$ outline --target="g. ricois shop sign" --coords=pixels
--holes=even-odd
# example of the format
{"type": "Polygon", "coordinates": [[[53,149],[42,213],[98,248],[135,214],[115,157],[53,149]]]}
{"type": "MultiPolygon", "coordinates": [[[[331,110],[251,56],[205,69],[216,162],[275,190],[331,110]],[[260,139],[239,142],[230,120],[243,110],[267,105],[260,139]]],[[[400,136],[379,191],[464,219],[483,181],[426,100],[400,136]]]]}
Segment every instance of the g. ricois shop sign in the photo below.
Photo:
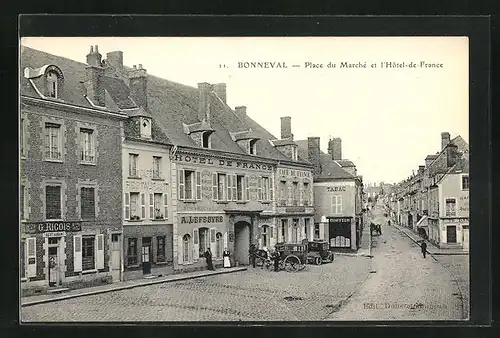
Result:
{"type": "Polygon", "coordinates": [[[47,221],[45,222],[39,222],[29,223],[25,224],[25,232],[31,234],[36,234],[52,232],[78,232],[82,230],[81,223],[80,221],[71,221],[67,222],[63,221],[47,221]]]}
{"type": "Polygon", "coordinates": [[[259,163],[255,163],[237,160],[218,159],[193,155],[174,154],[171,159],[177,162],[182,162],[188,164],[203,164],[212,165],[218,167],[231,167],[241,169],[251,169],[269,171],[273,171],[274,167],[273,165],[259,163]]]}

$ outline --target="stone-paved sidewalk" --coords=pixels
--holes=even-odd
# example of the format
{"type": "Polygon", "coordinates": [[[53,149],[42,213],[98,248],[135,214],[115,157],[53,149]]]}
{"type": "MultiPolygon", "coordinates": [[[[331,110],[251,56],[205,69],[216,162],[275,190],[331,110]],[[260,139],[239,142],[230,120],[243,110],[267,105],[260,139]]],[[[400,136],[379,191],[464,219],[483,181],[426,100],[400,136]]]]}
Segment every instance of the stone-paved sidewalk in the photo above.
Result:
{"type": "Polygon", "coordinates": [[[210,276],[230,273],[247,270],[247,267],[234,267],[232,268],[221,268],[214,271],[207,270],[166,276],[149,279],[132,280],[128,281],[87,288],[73,290],[60,294],[46,294],[37,296],[25,297],[21,298],[21,307],[44,303],[67,299],[91,295],[115,291],[129,289],[156,284],[178,281],[210,276]]]}

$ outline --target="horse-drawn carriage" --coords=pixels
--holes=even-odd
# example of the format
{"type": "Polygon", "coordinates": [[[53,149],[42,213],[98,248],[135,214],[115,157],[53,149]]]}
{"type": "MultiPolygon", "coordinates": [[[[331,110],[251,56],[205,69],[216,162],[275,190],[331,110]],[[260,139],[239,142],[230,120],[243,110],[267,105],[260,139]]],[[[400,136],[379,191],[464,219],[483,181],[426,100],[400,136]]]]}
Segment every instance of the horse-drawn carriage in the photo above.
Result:
{"type": "MultiPolygon", "coordinates": [[[[279,261],[278,266],[279,270],[285,270],[291,272],[299,271],[304,269],[307,262],[307,244],[299,243],[279,243],[275,245],[275,250],[274,255],[279,255],[279,261]]],[[[256,265],[265,267],[270,270],[274,269],[274,256],[269,254],[266,250],[256,250],[256,265]]]]}

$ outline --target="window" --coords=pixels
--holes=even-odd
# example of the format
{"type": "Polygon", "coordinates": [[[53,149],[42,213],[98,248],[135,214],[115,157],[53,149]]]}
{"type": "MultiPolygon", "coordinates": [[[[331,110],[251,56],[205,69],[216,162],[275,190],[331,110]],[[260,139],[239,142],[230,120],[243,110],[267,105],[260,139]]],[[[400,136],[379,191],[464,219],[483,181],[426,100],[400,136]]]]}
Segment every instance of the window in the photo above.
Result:
{"type": "Polygon", "coordinates": [[[222,258],[223,254],[223,237],[222,233],[218,232],[216,235],[216,254],[215,252],[216,258],[222,258]]]}
{"type": "Polygon", "coordinates": [[[263,177],[259,178],[260,182],[259,197],[260,200],[265,201],[269,201],[270,191],[270,181],[269,177],[263,177]]]}
{"type": "Polygon", "coordinates": [[[281,237],[283,242],[287,242],[287,238],[288,236],[287,232],[288,220],[286,219],[282,219],[281,222],[281,237]]]}
{"type": "Polygon", "coordinates": [[[137,192],[131,192],[130,195],[130,219],[133,220],[139,220],[140,218],[140,209],[139,202],[140,194],[137,192]]]}
{"type": "Polygon", "coordinates": [[[141,119],[141,137],[146,138],[151,138],[151,121],[149,118],[143,117],[141,119]]]}
{"type": "Polygon", "coordinates": [[[20,152],[22,156],[25,154],[25,144],[24,146],[25,139],[24,135],[25,131],[25,119],[23,118],[21,118],[20,125],[20,152]]]}
{"type": "Polygon", "coordinates": [[[225,192],[226,186],[225,188],[226,182],[226,175],[224,174],[219,174],[221,173],[217,174],[217,197],[219,201],[223,201],[226,200],[226,190],[225,192]]]}
{"type": "Polygon", "coordinates": [[[202,147],[205,148],[211,148],[211,144],[210,139],[211,132],[209,131],[202,133],[202,147]]]}
{"type": "Polygon", "coordinates": [[[137,154],[129,154],[129,176],[132,177],[136,177],[138,176],[137,169],[137,164],[139,155],[137,154]]]}
{"type": "Polygon", "coordinates": [[[331,202],[332,214],[341,214],[342,212],[342,196],[338,195],[332,195],[331,198],[331,202]]]}
{"type": "Polygon", "coordinates": [[[309,183],[305,182],[303,184],[303,203],[305,206],[309,206],[311,204],[310,197],[309,183]]]}
{"type": "Polygon", "coordinates": [[[319,239],[320,237],[320,227],[319,223],[315,223],[314,228],[314,239],[319,239]]]}
{"type": "Polygon", "coordinates": [[[298,206],[299,202],[299,193],[298,182],[292,182],[293,200],[293,206],[298,206]]]}
{"type": "Polygon", "coordinates": [[[137,263],[137,239],[135,238],[129,238],[128,240],[128,244],[127,259],[128,265],[136,265],[137,263]]]}
{"type": "Polygon", "coordinates": [[[292,148],[292,160],[297,161],[298,157],[298,153],[297,148],[298,147],[294,146],[292,148]]]}
{"type": "Polygon", "coordinates": [[[26,193],[25,192],[26,187],[22,184],[20,186],[20,192],[19,190],[20,196],[19,206],[20,212],[20,219],[23,220],[24,220],[26,215],[25,214],[26,205],[25,200],[26,193]]]}
{"type": "Polygon", "coordinates": [[[446,205],[445,216],[449,217],[452,216],[456,216],[456,199],[452,198],[450,199],[446,199],[446,202],[445,200],[446,205]]]}
{"type": "Polygon", "coordinates": [[[310,224],[310,220],[309,218],[305,218],[304,221],[304,238],[308,238],[310,236],[308,235],[310,224]]]}
{"type": "Polygon", "coordinates": [[[184,200],[201,200],[201,173],[191,170],[179,170],[179,199],[184,200]]]}
{"type": "Polygon", "coordinates": [[[62,219],[61,190],[61,185],[48,185],[45,187],[46,201],[45,200],[46,213],[45,217],[47,220],[56,219],[62,219]]]}
{"type": "Polygon", "coordinates": [[[244,188],[244,180],[245,176],[237,175],[236,177],[237,199],[238,201],[242,201],[244,200],[244,196],[243,192],[244,188]]]}
{"type": "Polygon", "coordinates": [[[85,129],[81,128],[80,131],[80,160],[84,162],[95,162],[95,150],[94,131],[90,129],[85,129]]]}
{"type": "Polygon", "coordinates": [[[469,190],[469,176],[467,175],[463,175],[462,178],[462,190],[469,190]]]}
{"type": "Polygon", "coordinates": [[[183,246],[182,250],[183,256],[183,260],[184,262],[188,262],[191,261],[190,252],[191,254],[191,248],[190,250],[191,242],[191,237],[189,234],[185,234],[183,237],[183,246]]]}
{"type": "Polygon", "coordinates": [[[164,205],[163,194],[161,193],[156,193],[152,194],[149,194],[153,196],[153,210],[150,210],[150,217],[154,219],[163,219],[164,217],[164,205]]]}
{"type": "Polygon", "coordinates": [[[52,123],[45,123],[45,155],[47,159],[53,159],[57,160],[61,159],[61,147],[62,149],[61,140],[61,125],[52,123]]]}
{"type": "Polygon", "coordinates": [[[93,236],[83,236],[82,239],[82,267],[83,271],[86,271],[95,269],[95,253],[94,255],[95,250],[94,246],[95,242],[95,237],[93,236]]]}
{"type": "Polygon", "coordinates": [[[165,243],[166,237],[164,236],[158,236],[157,239],[157,262],[165,262],[165,243]]]}
{"type": "Polygon", "coordinates": [[[58,98],[58,78],[56,73],[54,72],[49,72],[47,75],[46,79],[47,83],[47,96],[54,98],[58,98]]]}
{"type": "Polygon", "coordinates": [[[194,171],[186,170],[184,171],[185,185],[185,199],[194,199],[193,192],[194,177],[195,173],[194,171]]]}
{"type": "Polygon", "coordinates": [[[81,188],[80,199],[80,211],[81,219],[94,219],[95,217],[95,189],[92,187],[83,187],[81,188]]]}
{"type": "Polygon", "coordinates": [[[293,238],[294,243],[298,243],[299,241],[299,228],[298,230],[299,223],[299,219],[293,219],[292,236],[292,240],[293,238]]]}
{"type": "Polygon", "coordinates": [[[209,241],[209,229],[207,228],[199,228],[199,257],[202,258],[204,257],[204,254],[210,244],[209,241]]]}
{"type": "Polygon", "coordinates": [[[161,177],[161,157],[153,156],[153,178],[156,179],[160,179],[161,177]]]}
{"type": "Polygon", "coordinates": [[[257,141],[255,138],[254,140],[250,140],[249,147],[249,154],[254,155],[256,155],[257,151],[256,146],[257,141]]]}
{"type": "Polygon", "coordinates": [[[286,206],[287,202],[287,182],[285,181],[280,181],[280,197],[281,195],[280,202],[280,206],[286,206]]]}
{"type": "Polygon", "coordinates": [[[262,227],[262,234],[261,232],[262,240],[262,245],[268,247],[269,245],[269,226],[265,225],[264,225],[262,227]]]}

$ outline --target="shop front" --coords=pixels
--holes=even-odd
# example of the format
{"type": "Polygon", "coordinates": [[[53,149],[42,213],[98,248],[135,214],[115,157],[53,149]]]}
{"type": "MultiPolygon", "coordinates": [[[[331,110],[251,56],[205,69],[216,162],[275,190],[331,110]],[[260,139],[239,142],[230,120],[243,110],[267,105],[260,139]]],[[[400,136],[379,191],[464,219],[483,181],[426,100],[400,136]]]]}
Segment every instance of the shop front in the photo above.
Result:
{"type": "Polygon", "coordinates": [[[330,244],[330,249],[335,250],[343,251],[344,250],[357,249],[357,241],[356,224],[353,220],[353,217],[327,217],[328,221],[328,241],[330,244]]]}
{"type": "Polygon", "coordinates": [[[468,234],[469,218],[442,218],[440,226],[441,240],[438,245],[443,248],[447,248],[464,247],[464,243],[467,248],[469,243],[465,244],[463,240],[468,240],[468,234]]]}

